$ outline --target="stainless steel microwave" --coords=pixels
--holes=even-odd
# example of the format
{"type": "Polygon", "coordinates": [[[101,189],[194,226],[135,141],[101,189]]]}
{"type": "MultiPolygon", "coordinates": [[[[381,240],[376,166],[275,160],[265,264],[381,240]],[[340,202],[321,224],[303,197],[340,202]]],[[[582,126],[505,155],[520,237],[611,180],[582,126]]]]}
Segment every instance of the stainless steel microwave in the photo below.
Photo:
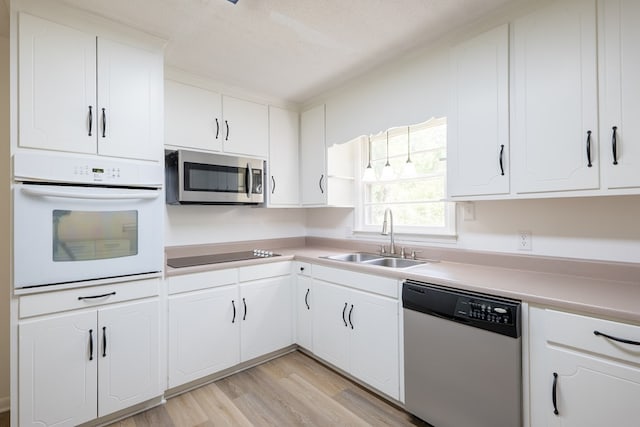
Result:
{"type": "Polygon", "coordinates": [[[256,159],[238,157],[212,153],[207,153],[184,150],[166,152],[165,159],[166,198],[167,204],[225,204],[229,205],[248,204],[260,204],[264,202],[264,182],[265,161],[256,159]]]}

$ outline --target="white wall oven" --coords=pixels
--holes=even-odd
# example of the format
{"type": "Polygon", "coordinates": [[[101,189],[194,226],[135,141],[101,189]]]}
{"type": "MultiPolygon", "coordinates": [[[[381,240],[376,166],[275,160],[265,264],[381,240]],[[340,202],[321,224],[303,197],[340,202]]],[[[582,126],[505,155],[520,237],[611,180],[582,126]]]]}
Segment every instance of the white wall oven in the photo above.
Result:
{"type": "Polygon", "coordinates": [[[42,154],[18,153],[14,157],[13,213],[14,233],[14,285],[16,289],[75,283],[79,282],[113,280],[140,275],[159,275],[163,267],[162,178],[162,166],[157,164],[42,154]]]}

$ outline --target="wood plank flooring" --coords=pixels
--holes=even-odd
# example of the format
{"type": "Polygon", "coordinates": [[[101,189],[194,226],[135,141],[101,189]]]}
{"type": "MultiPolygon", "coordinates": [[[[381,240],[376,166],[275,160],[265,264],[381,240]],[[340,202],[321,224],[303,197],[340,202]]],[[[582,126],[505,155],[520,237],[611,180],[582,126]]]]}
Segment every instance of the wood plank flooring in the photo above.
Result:
{"type": "Polygon", "coordinates": [[[170,399],[163,405],[113,424],[112,427],[195,427],[230,426],[430,426],[425,423],[385,401],[302,353],[296,351],[242,372],[170,399]]]}

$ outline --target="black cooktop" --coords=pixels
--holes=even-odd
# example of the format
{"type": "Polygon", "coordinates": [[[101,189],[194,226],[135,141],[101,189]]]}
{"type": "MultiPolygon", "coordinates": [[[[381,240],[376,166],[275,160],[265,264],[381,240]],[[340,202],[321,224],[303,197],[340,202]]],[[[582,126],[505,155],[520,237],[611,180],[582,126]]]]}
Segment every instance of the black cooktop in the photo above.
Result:
{"type": "Polygon", "coordinates": [[[254,250],[252,251],[248,251],[195,256],[187,257],[173,258],[166,260],[169,267],[176,268],[189,267],[203,265],[237,261],[265,258],[281,256],[270,251],[262,250],[254,250]]]}

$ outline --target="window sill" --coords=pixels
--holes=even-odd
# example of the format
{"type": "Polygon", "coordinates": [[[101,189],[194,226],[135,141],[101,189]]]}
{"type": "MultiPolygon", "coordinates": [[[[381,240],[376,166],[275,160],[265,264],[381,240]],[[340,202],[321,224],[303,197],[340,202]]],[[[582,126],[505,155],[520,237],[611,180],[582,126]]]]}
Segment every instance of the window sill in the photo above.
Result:
{"type": "MultiPolygon", "coordinates": [[[[458,238],[457,234],[414,234],[398,232],[394,234],[396,244],[401,243],[416,243],[423,244],[427,243],[444,244],[456,244],[458,238]]],[[[354,230],[350,237],[373,242],[378,242],[381,244],[387,244],[389,241],[389,236],[383,236],[379,232],[358,230],[354,230]]]]}

